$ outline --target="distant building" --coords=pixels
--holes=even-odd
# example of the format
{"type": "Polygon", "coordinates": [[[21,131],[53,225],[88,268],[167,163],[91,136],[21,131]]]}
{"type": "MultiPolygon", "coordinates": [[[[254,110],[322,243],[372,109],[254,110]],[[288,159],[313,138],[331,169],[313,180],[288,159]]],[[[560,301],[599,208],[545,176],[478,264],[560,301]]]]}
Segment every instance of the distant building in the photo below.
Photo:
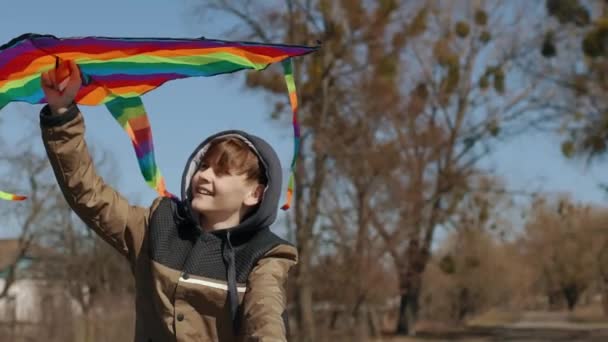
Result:
{"type": "Polygon", "coordinates": [[[0,298],[0,323],[38,323],[44,321],[42,308],[64,297],[63,291],[59,284],[52,284],[42,276],[41,268],[44,267],[44,261],[57,255],[50,250],[34,244],[29,246],[25,253],[21,253],[20,241],[16,239],[0,239],[0,296],[4,290],[9,276],[11,267],[15,267],[15,279],[6,294],[0,298]]]}

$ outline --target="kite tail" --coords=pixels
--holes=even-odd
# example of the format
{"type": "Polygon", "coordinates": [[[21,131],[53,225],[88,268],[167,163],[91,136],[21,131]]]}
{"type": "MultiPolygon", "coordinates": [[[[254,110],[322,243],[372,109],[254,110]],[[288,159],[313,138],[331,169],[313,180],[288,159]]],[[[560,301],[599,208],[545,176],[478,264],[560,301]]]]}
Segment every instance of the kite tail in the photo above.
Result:
{"type": "MultiPolygon", "coordinates": [[[[26,199],[28,198],[26,196],[16,195],[11,193],[3,192],[5,191],[0,191],[0,200],[15,201],[22,201],[26,199]]],[[[0,94],[0,110],[10,101],[6,101],[0,94]]]]}
{"type": "Polygon", "coordinates": [[[127,133],[131,139],[138,161],[141,172],[147,184],[156,191],[160,196],[167,197],[176,197],[166,190],[165,181],[156,163],[151,129],[147,114],[140,97],[131,97],[127,98],[121,97],[117,97],[106,103],[106,106],[116,120],[127,133]]]}
{"type": "Polygon", "coordinates": [[[282,62],[284,70],[285,79],[289,95],[289,98],[292,110],[292,121],[294,133],[294,149],[293,156],[290,168],[290,175],[288,183],[286,202],[281,208],[283,210],[288,210],[290,207],[292,202],[295,184],[295,177],[296,163],[299,155],[300,143],[300,127],[298,121],[298,102],[296,89],[293,72],[293,65],[290,57],[282,62]]]}
{"type": "Polygon", "coordinates": [[[13,194],[2,191],[0,191],[0,198],[1,200],[16,201],[22,201],[26,199],[27,199],[27,197],[13,194]]]}

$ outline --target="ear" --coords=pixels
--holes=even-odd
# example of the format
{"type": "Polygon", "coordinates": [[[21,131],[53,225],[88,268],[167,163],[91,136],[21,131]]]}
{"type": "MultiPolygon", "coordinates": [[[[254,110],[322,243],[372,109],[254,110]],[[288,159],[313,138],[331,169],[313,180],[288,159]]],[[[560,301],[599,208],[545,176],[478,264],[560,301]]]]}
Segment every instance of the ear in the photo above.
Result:
{"type": "Polygon", "coordinates": [[[247,206],[254,206],[260,203],[262,199],[264,191],[264,186],[261,184],[256,184],[247,195],[245,198],[244,203],[247,206]]]}

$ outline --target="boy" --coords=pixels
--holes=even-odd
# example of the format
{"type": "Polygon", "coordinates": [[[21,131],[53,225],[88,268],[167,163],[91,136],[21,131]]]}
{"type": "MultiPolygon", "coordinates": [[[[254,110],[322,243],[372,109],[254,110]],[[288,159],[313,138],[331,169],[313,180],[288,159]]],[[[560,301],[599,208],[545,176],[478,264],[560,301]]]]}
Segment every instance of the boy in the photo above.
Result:
{"type": "Polygon", "coordinates": [[[281,168],[277,155],[267,142],[238,130],[219,133],[203,141],[194,151],[188,161],[182,179],[181,199],[157,198],[150,208],[132,206],[117,192],[106,184],[96,173],[84,139],[84,119],[73,101],[82,83],[78,67],[70,61],[71,76],[59,85],[52,70],[42,75],[42,86],[48,105],[43,108],[40,118],[43,142],[58,182],[69,205],[85,223],[129,260],[136,282],[136,324],[135,341],[286,341],[286,293],[284,287],[288,271],[297,261],[297,249],[270,232],[269,226],[275,221],[281,187],[281,168]]]}

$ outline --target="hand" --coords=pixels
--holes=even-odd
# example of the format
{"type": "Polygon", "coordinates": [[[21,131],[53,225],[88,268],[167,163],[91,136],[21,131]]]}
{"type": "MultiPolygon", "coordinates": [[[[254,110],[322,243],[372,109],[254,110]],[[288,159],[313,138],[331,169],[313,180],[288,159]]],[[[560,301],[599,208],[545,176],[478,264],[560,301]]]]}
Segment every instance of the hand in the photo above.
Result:
{"type": "Polygon", "coordinates": [[[69,60],[61,63],[55,68],[43,73],[41,79],[41,85],[47,101],[51,109],[52,113],[59,114],[66,111],[68,106],[72,104],[82,84],[82,81],[79,69],[74,61],[69,60]]]}

